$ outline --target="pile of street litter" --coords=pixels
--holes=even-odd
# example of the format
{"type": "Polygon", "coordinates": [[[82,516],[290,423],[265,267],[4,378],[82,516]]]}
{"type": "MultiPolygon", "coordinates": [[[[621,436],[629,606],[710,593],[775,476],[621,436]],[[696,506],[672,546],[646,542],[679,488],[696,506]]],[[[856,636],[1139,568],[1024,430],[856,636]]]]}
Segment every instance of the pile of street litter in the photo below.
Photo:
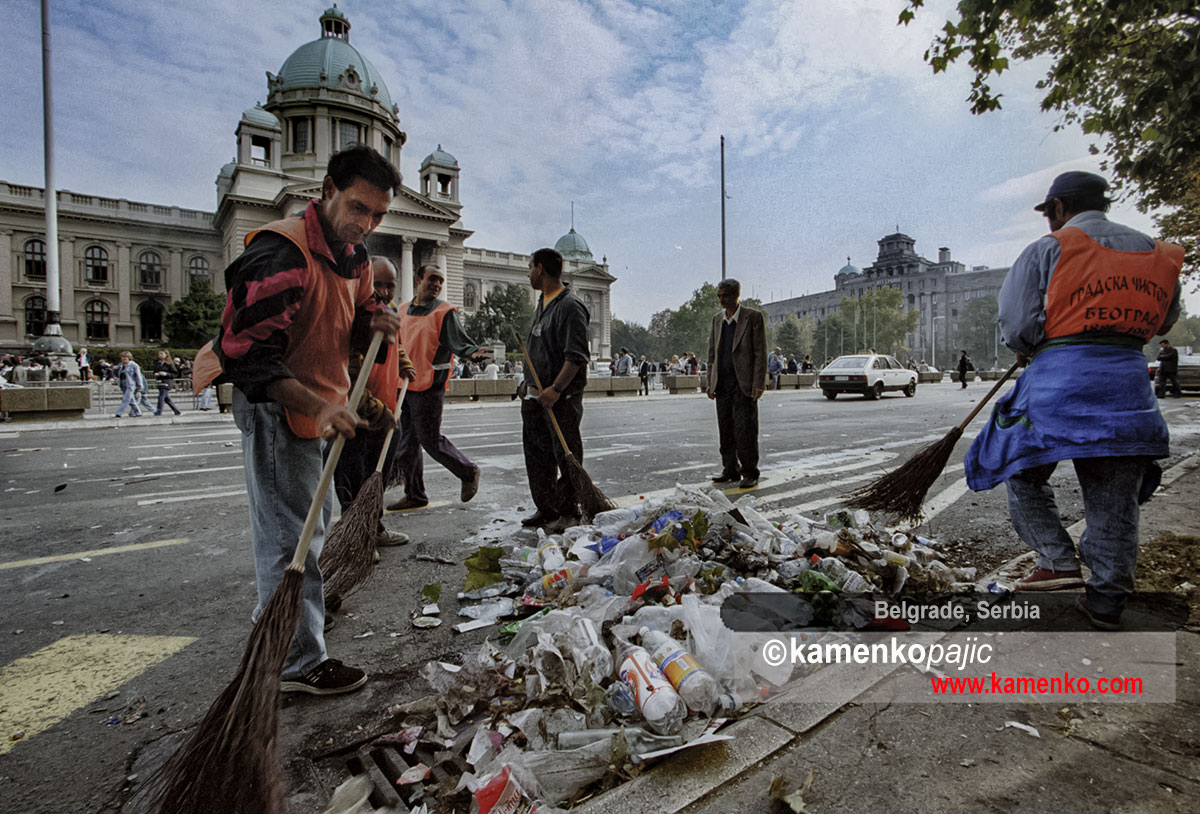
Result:
{"type": "Polygon", "coordinates": [[[495,626],[499,634],[460,663],[430,662],[421,673],[435,691],[435,702],[392,708],[402,724],[397,736],[414,749],[421,743],[444,757],[444,767],[470,765],[470,771],[443,771],[440,786],[416,785],[405,802],[426,811],[536,811],[544,814],[573,806],[640,773],[649,762],[682,749],[731,738],[719,729],[795,677],[792,664],[772,665],[762,657],[762,644],[771,634],[733,633],[721,605],[738,595],[785,594],[800,611],[787,630],[813,623],[823,627],[800,634],[814,639],[869,625],[871,593],[974,591],[974,569],[954,569],[940,559],[934,542],[872,523],[865,512],[837,511],[818,522],[795,514],[777,525],[763,518],[748,495],[733,503],[720,491],[680,486],[669,497],[597,515],[593,524],[571,527],[558,536],[539,532],[535,545],[482,546],[466,560],[468,572],[457,631],[495,626]]]}

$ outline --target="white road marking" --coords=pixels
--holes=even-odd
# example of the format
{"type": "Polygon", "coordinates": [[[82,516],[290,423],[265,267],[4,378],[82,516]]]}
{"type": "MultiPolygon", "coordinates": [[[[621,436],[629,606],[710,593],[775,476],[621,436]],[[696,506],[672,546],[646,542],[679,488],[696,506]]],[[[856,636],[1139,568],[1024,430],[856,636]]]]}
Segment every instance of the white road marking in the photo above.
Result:
{"type": "Polygon", "coordinates": [[[164,440],[171,441],[183,438],[201,437],[210,438],[215,435],[241,435],[240,430],[234,429],[221,429],[198,433],[189,433],[154,436],[146,436],[147,440],[164,440]]]}
{"type": "Polygon", "coordinates": [[[896,527],[902,530],[910,530],[926,523],[948,508],[970,490],[965,479],[965,477],[956,481],[944,489],[932,498],[925,501],[923,509],[923,517],[919,523],[902,523],[896,527]]]}
{"type": "Polygon", "coordinates": [[[223,455],[242,455],[242,449],[234,449],[211,452],[178,454],[159,456],[149,456],[139,457],[135,460],[142,461],[146,461],[165,460],[223,455]]]}
{"type": "Polygon", "coordinates": [[[227,444],[232,443],[227,439],[215,439],[217,440],[197,441],[187,441],[180,443],[162,443],[156,444],[134,445],[126,447],[128,449],[166,449],[178,447],[188,447],[209,444],[227,444]]]}
{"type": "Polygon", "coordinates": [[[129,495],[127,497],[132,498],[143,499],[161,497],[188,496],[195,496],[199,499],[219,496],[216,494],[209,494],[217,490],[228,491],[233,484],[224,484],[187,489],[129,495]]]}
{"type": "Polygon", "coordinates": [[[240,470],[245,468],[241,465],[231,466],[199,468],[191,470],[167,471],[146,473],[132,472],[120,477],[108,477],[74,480],[70,483],[84,483],[109,482],[115,486],[124,485],[124,481],[138,481],[146,479],[176,476],[203,474],[214,472],[240,470]]]}
{"type": "MultiPolygon", "coordinates": [[[[861,469],[868,467],[877,467],[887,461],[897,457],[895,453],[875,453],[873,456],[837,466],[825,467],[813,472],[813,476],[823,476],[861,469]]],[[[812,492],[829,485],[823,478],[815,478],[812,484],[798,489],[772,494],[764,498],[763,502],[776,502],[803,494],[812,492]]],[[[865,477],[877,477],[885,473],[881,470],[868,473],[865,477]]]]}
{"type": "Polygon", "coordinates": [[[208,494],[140,500],[136,503],[139,506],[154,505],[171,503],[186,502],[198,500],[221,498],[228,497],[241,496],[247,494],[244,488],[239,490],[208,494]]]}
{"type": "MultiPolygon", "coordinates": [[[[846,498],[841,494],[829,494],[818,499],[786,508],[773,510],[763,513],[768,519],[783,517],[793,513],[801,513],[828,506],[834,506],[846,498]]],[[[823,485],[829,488],[842,486],[869,480],[878,477],[880,473],[866,473],[842,479],[823,485]]],[[[946,468],[947,473],[963,469],[963,464],[956,464],[946,468]]],[[[932,515],[928,510],[925,515],[927,520],[946,507],[941,505],[932,515]]],[[[932,500],[925,505],[932,505],[932,500]]],[[[961,496],[961,493],[954,498],[961,496]]],[[[941,493],[938,497],[942,497],[941,493]]]]}

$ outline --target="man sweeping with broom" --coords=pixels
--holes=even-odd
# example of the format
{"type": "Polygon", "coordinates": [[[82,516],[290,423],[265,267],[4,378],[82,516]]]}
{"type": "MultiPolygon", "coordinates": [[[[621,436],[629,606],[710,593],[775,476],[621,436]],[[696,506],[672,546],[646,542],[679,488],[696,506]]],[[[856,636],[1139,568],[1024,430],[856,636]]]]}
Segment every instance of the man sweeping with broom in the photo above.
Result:
{"type": "Polygon", "coordinates": [[[1010,269],[999,294],[999,322],[1005,344],[1030,363],[1011,391],[998,402],[990,419],[965,458],[967,485],[978,491],[1006,482],[1012,523],[1020,538],[1039,554],[1036,567],[1016,583],[1017,590],[1042,591],[1078,587],[1084,583],[1074,544],[1062,524],[1049,479],[1059,461],[1072,459],[1081,490],[1087,527],[1078,545],[1091,574],[1077,606],[1095,628],[1115,630],[1134,583],[1138,539],[1139,499],[1154,489],[1152,460],[1168,456],[1168,432],[1147,377],[1142,347],[1155,335],[1167,332],[1178,318],[1183,250],[1106,219],[1108,182],[1096,174],[1075,171],[1062,174],[1053,181],[1044,202],[1034,208],[1047,218],[1052,232],[1027,247],[1010,269]]]}
{"type": "Polygon", "coordinates": [[[522,402],[522,438],[528,481],[536,512],[521,523],[528,528],[547,526],[580,515],[580,498],[568,468],[582,461],[583,449],[580,427],[583,414],[583,391],[586,385],[589,350],[587,330],[589,319],[588,309],[562,281],[563,257],[550,247],[534,251],[529,264],[530,286],[540,293],[527,343],[528,361],[544,386],[539,390],[528,377],[528,390],[522,402]],[[569,462],[550,418],[552,413],[575,462],[569,462]]]}
{"type": "MultiPolygon", "coordinates": [[[[396,169],[376,151],[360,144],[331,156],[319,201],[311,202],[302,215],[269,223],[246,236],[246,251],[225,270],[228,297],[215,349],[225,375],[235,384],[233,412],[242,437],[259,603],[253,615],[257,618],[277,588],[293,555],[322,474],[324,443],[340,435],[349,439],[365,423],[347,403],[350,380],[347,364],[352,352],[363,353],[374,331],[394,338],[400,319],[380,306],[374,297],[365,239],[380,223],[402,181],[396,169]]],[[[325,617],[321,572],[317,566],[334,495],[329,491],[305,561],[300,618],[283,669],[282,691],[330,695],[356,690],[366,682],[366,672],[327,657],[323,633],[325,617]]]]}

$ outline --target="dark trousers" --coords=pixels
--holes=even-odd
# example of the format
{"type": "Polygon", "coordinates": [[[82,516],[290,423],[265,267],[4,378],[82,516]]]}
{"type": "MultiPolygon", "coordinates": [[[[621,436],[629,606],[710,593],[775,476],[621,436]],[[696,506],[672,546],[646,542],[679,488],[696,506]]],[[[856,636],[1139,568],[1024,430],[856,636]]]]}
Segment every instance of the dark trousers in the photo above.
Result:
{"type": "MultiPolygon", "coordinates": [[[[578,500],[565,470],[565,453],[545,410],[536,399],[523,399],[522,404],[522,439],[529,487],[536,509],[550,516],[576,516],[578,500]]],[[[583,462],[583,447],[580,428],[583,415],[583,403],[582,394],[560,397],[552,409],[569,448],[577,460],[583,462]]]]}
{"type": "Polygon", "coordinates": [[[640,376],[640,393],[649,396],[649,375],[645,376],[640,376]]]}
{"type": "MultiPolygon", "coordinates": [[[[375,470],[387,430],[373,431],[364,428],[358,430],[352,439],[347,440],[334,473],[334,490],[343,511],[353,502],[365,482],[375,470]]],[[[394,454],[398,441],[399,431],[392,435],[390,446],[391,452],[386,456],[383,476],[385,485],[390,477],[390,471],[394,464],[394,454]]]]}
{"type": "Polygon", "coordinates": [[[1157,397],[1161,398],[1165,396],[1167,391],[1169,385],[1174,397],[1181,397],[1181,392],[1178,380],[1177,373],[1164,374],[1161,370],[1157,373],[1155,388],[1155,393],[1157,397]]]}
{"type": "Polygon", "coordinates": [[[718,387],[716,402],[720,450],[724,474],[755,479],[759,478],[758,421],[757,400],[744,395],[737,387],[726,388],[718,387]]]}
{"type": "Polygon", "coordinates": [[[963,389],[967,388],[967,372],[964,370],[960,370],[958,374],[959,382],[960,380],[963,389]]]}
{"type": "Polygon", "coordinates": [[[405,496],[412,501],[428,502],[423,479],[423,462],[422,449],[460,480],[467,480],[474,476],[477,467],[459,451],[441,432],[441,425],[444,402],[444,389],[432,388],[424,391],[408,391],[401,409],[400,439],[396,454],[396,463],[404,480],[405,496]]]}
{"type": "Polygon", "coordinates": [[[171,399],[169,395],[169,386],[158,386],[158,400],[155,415],[161,415],[164,405],[169,406],[176,415],[180,414],[180,411],[171,399]]]}

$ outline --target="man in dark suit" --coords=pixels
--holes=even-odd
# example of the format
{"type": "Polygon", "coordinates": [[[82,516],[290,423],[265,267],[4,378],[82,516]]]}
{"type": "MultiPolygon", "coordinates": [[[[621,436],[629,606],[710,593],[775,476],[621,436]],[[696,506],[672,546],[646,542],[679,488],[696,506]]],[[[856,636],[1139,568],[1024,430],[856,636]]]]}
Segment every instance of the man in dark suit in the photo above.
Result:
{"type": "Polygon", "coordinates": [[[714,315],[708,350],[706,393],[716,401],[722,472],[711,480],[721,484],[739,481],[740,488],[749,489],[757,485],[759,477],[758,426],[757,401],[766,389],[767,357],[764,320],[761,312],[739,306],[740,285],[736,280],[726,279],[717,285],[718,298],[723,310],[714,315]]]}

